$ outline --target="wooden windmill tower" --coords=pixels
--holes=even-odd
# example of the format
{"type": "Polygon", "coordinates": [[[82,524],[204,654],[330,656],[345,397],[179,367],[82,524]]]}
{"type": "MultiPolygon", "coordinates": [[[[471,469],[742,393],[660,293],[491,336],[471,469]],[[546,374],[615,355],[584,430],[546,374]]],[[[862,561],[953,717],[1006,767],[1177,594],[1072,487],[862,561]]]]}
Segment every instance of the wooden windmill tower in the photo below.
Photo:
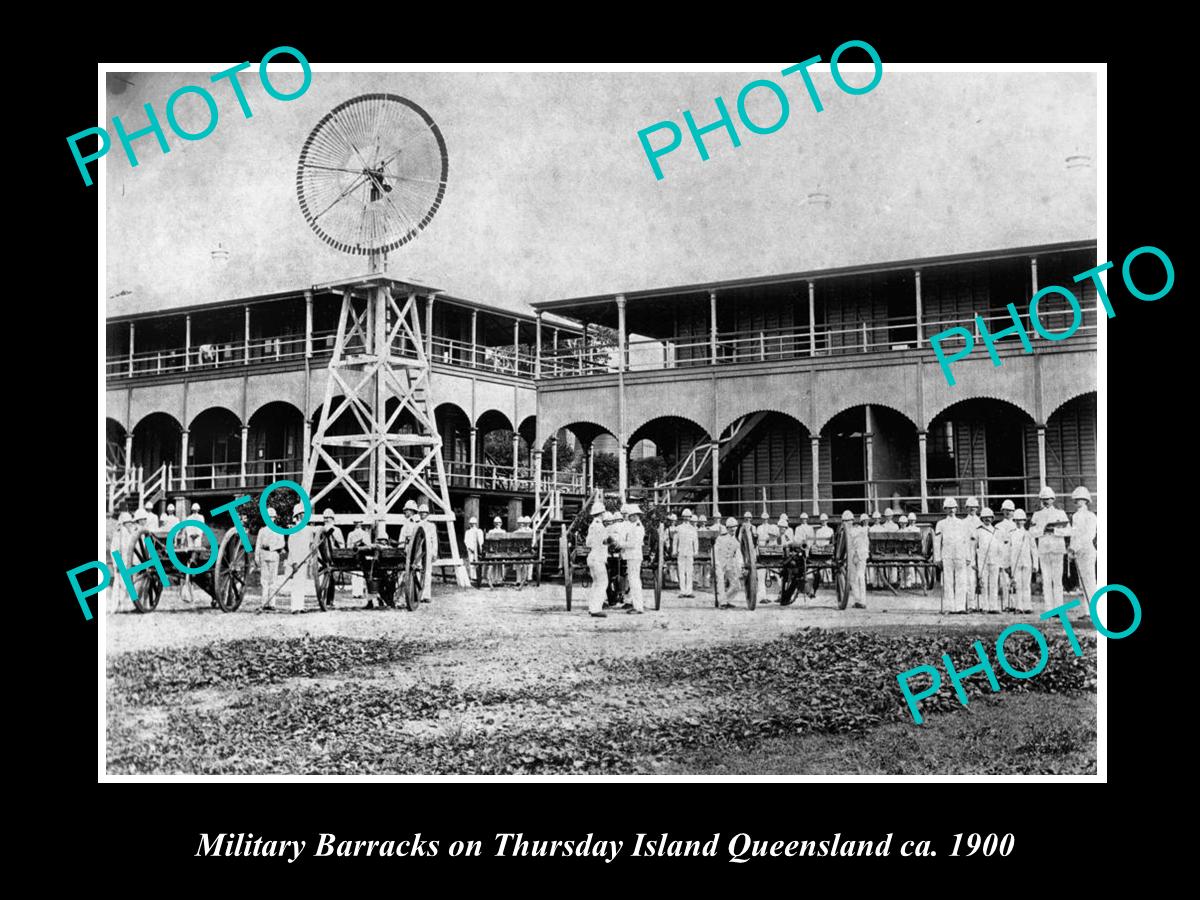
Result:
{"type": "Polygon", "coordinates": [[[354,509],[338,512],[338,524],[362,517],[377,535],[405,518],[400,507],[406,498],[429,504],[431,519],[446,526],[448,554],[434,564],[454,564],[460,586],[470,583],[459,553],[430,388],[430,367],[422,332],[416,290],[384,275],[387,253],[414,239],[435,215],[444,195],[449,164],[443,136],[429,115],[412,101],[392,94],[366,94],[341,103],[320,120],[302,147],[297,174],[297,191],[302,212],[316,234],[338,251],[368,256],[368,275],[329,286],[343,296],[321,417],[306,455],[303,484],[317,508],[323,497],[348,498],[354,509]],[[327,469],[331,478],[316,488],[318,469],[327,469]],[[407,433],[398,429],[402,419],[414,427],[407,433]]]}

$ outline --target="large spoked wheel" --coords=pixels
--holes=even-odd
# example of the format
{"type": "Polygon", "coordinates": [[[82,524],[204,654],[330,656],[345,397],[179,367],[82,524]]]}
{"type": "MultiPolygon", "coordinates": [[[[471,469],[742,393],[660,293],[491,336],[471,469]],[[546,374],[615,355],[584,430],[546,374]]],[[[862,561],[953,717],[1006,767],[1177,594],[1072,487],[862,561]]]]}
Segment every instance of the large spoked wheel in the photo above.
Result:
{"type": "Polygon", "coordinates": [[[218,546],[217,555],[213,576],[214,598],[221,609],[226,612],[237,611],[243,600],[246,586],[250,573],[251,555],[245,551],[236,528],[231,528],[223,534],[218,546]]]}
{"type": "Polygon", "coordinates": [[[848,574],[845,566],[841,566],[837,568],[835,579],[835,584],[838,607],[841,610],[845,610],[848,604],[849,592],[848,574]]]}
{"type": "Polygon", "coordinates": [[[750,611],[756,610],[757,600],[757,572],[756,551],[749,529],[744,529],[742,537],[743,553],[747,562],[746,571],[746,585],[745,589],[747,606],[750,611]]]}
{"type": "Polygon", "coordinates": [[[418,527],[413,532],[408,544],[406,565],[405,594],[406,607],[410,611],[415,611],[418,607],[425,584],[426,574],[426,557],[428,550],[424,530],[418,527]]]}
{"type": "MultiPolygon", "coordinates": [[[[134,574],[132,580],[137,596],[132,602],[139,613],[151,612],[157,607],[161,598],[163,587],[155,568],[149,567],[134,574]]],[[[147,540],[154,542],[153,533],[143,528],[138,534],[132,555],[135,565],[146,562],[150,557],[146,544],[147,540]]]]}
{"type": "Polygon", "coordinates": [[[664,528],[661,524],[658,529],[657,548],[654,576],[654,584],[655,610],[659,611],[661,607],[661,602],[664,584],[665,557],[664,552],[664,528]]]}

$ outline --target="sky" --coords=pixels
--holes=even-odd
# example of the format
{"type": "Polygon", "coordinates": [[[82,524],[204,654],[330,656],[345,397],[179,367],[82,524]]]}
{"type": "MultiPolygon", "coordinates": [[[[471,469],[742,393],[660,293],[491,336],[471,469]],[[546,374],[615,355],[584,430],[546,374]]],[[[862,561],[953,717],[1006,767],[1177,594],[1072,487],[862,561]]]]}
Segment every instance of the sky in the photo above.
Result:
{"type": "MultiPolygon", "coordinates": [[[[1066,156],[1096,156],[1096,82],[1093,74],[887,72],[869,95],[843,94],[826,73],[813,74],[825,110],[816,113],[797,77],[770,73],[314,73],[308,92],[289,103],[271,99],[250,69],[241,79],[254,117],[244,119],[227,85],[213,86],[220,119],[210,136],[188,143],[167,131],[171,151],[163,156],[152,137],[134,143],[142,164],[131,169],[115,141],[106,163],[106,313],[112,316],[291,290],[366,272],[366,258],[342,254],[322,242],[302,217],[296,194],[296,164],[304,140],[326,111],[359,94],[376,91],[401,94],[427,110],[443,133],[449,153],[448,186],[441,207],[421,235],[389,256],[388,275],[442,288],[452,295],[528,312],[527,302],[1096,237],[1096,169],[1067,169],[1066,156]],[[766,77],[781,85],[789,100],[790,118],[773,134],[754,135],[737,121],[736,97],[748,80],[766,77]],[[665,178],[656,180],[638,139],[637,131],[668,118],[684,128],[683,145],[660,160],[665,178]],[[700,126],[717,118],[716,96],[725,99],[743,143],[734,149],[723,130],[707,135],[711,159],[701,161],[682,121],[689,109],[700,126]],[[226,271],[216,279],[210,252],[219,243],[231,251],[226,271]],[[829,194],[829,208],[805,202],[816,192],[829,194]]],[[[108,90],[109,116],[120,115],[129,131],[145,125],[142,103],[151,102],[165,125],[164,101],[179,86],[208,83],[209,73],[125,74],[119,95],[108,90]]],[[[767,89],[757,89],[747,106],[752,119],[769,124],[780,109],[767,89]]],[[[205,121],[194,96],[178,106],[181,125],[198,130],[205,121]]],[[[272,71],[278,90],[294,90],[301,77],[272,71]]],[[[851,83],[866,83],[866,74],[846,75],[851,83]]]]}

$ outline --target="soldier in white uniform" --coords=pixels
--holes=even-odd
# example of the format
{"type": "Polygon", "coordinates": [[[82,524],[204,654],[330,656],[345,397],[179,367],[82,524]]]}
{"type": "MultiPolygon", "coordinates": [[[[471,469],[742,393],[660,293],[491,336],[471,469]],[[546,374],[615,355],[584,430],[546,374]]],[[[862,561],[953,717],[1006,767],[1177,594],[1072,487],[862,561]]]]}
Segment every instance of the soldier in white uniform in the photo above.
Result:
{"type": "Polygon", "coordinates": [[[993,522],[994,516],[990,508],[984,507],[981,513],[981,524],[976,533],[977,570],[981,581],[981,595],[982,609],[989,613],[1000,613],[999,585],[1001,568],[1005,565],[1007,559],[1003,537],[997,535],[993,522]]]}
{"type": "Polygon", "coordinates": [[[152,503],[146,503],[144,507],[145,517],[145,527],[152,532],[157,532],[159,529],[159,520],[153,509],[152,503]]]}
{"type": "Polygon", "coordinates": [[[170,531],[180,520],[176,513],[176,508],[174,503],[168,503],[166,507],[165,514],[160,521],[160,528],[166,531],[170,531]]]}
{"type": "MultiPolygon", "coordinates": [[[[314,513],[305,527],[294,533],[287,535],[288,563],[291,570],[290,597],[290,610],[292,614],[305,612],[305,598],[311,586],[311,580],[309,576],[309,556],[316,534],[316,526],[322,524],[320,515],[314,513]]],[[[293,509],[293,526],[303,518],[304,504],[297,502],[293,509]]]]}
{"type": "Polygon", "coordinates": [[[692,522],[692,510],[684,509],[681,515],[682,520],[676,530],[674,548],[679,574],[680,598],[689,598],[694,596],[694,560],[699,546],[697,530],[692,522]]]}
{"type": "Polygon", "coordinates": [[[870,516],[863,512],[857,526],[853,523],[853,513],[847,521],[848,510],[843,513],[843,525],[847,530],[847,573],[850,598],[853,607],[865,609],[867,574],[867,564],[869,553],[870,516]]]}
{"type": "Polygon", "coordinates": [[[1027,517],[1024,510],[1019,508],[1014,511],[1014,528],[1010,534],[1008,565],[1012,573],[1014,594],[1013,600],[1015,611],[1029,613],[1033,612],[1031,593],[1031,581],[1037,558],[1034,540],[1025,526],[1027,517]]]}
{"type": "Polygon", "coordinates": [[[470,516],[468,522],[468,526],[464,534],[464,549],[467,559],[468,571],[474,575],[478,576],[481,584],[485,578],[484,573],[479,569],[478,564],[482,553],[485,536],[483,530],[479,527],[477,516],[470,516]]]}
{"type": "MultiPolygon", "coordinates": [[[[346,547],[352,549],[369,546],[371,542],[370,532],[365,527],[363,518],[355,518],[354,527],[346,538],[346,547]]],[[[365,578],[362,572],[354,571],[351,575],[351,581],[352,599],[362,599],[365,595],[365,578]]],[[[368,608],[373,607],[373,603],[368,602],[368,608]]]]}
{"type": "MultiPolygon", "coordinates": [[[[502,565],[491,564],[485,567],[488,585],[490,589],[494,589],[497,578],[503,583],[504,574],[502,565]]],[[[499,515],[493,518],[493,528],[487,532],[486,537],[494,539],[507,537],[507,533],[503,528],[503,520],[499,515]]]]}
{"type": "Polygon", "coordinates": [[[1065,538],[1054,533],[1057,528],[1068,525],[1069,520],[1065,512],[1054,506],[1055,492],[1045,485],[1039,494],[1043,507],[1035,512],[1031,520],[1030,534],[1036,541],[1042,581],[1043,598],[1047,609],[1053,609],[1062,605],[1063,590],[1062,581],[1063,562],[1066,551],[1065,538]]]}
{"type": "Polygon", "coordinates": [[[788,546],[793,543],[794,531],[790,526],[790,522],[786,513],[780,515],[777,521],[776,526],[778,533],[778,543],[782,546],[788,546]]]}
{"type": "MultiPolygon", "coordinates": [[[[880,531],[887,533],[894,533],[899,531],[899,526],[894,520],[896,512],[891,506],[884,509],[883,520],[880,526],[880,531]]],[[[898,570],[894,567],[888,567],[883,571],[885,583],[894,586],[898,585],[898,570]]]]}
{"type": "MultiPolygon", "coordinates": [[[[256,536],[254,558],[259,568],[262,600],[259,611],[275,609],[273,595],[278,577],[281,554],[286,545],[285,536],[264,525],[259,530],[256,536]]],[[[276,520],[277,514],[274,508],[268,506],[267,513],[271,523],[276,520]]]]}
{"type": "Polygon", "coordinates": [[[587,563],[592,583],[589,594],[589,615],[596,617],[605,617],[604,607],[607,597],[608,572],[607,568],[608,552],[608,531],[604,524],[605,508],[601,501],[597,500],[590,509],[591,520],[585,540],[585,545],[588,549],[587,563]]]}
{"type": "Polygon", "coordinates": [[[719,608],[732,608],[733,604],[729,602],[729,587],[733,587],[735,592],[741,589],[745,562],[740,543],[735,535],[738,525],[736,518],[729,517],[719,531],[712,548],[714,584],[716,588],[719,608]]]}
{"type": "Polygon", "coordinates": [[[947,516],[937,522],[934,530],[933,557],[935,565],[939,565],[942,572],[944,605],[949,613],[967,612],[966,574],[968,556],[971,551],[971,543],[967,535],[966,521],[957,517],[957,500],[948,496],[942,503],[947,516]]]}
{"type": "MultiPolygon", "coordinates": [[[[139,532],[138,523],[130,512],[126,510],[120,513],[118,520],[118,531],[114,534],[112,551],[118,552],[127,565],[133,558],[133,552],[136,545],[139,532]]],[[[109,590],[108,613],[115,614],[127,603],[132,604],[133,598],[123,578],[117,574],[109,590]]],[[[111,571],[116,572],[117,568],[114,561],[111,571]]]]}
{"type": "Polygon", "coordinates": [[[1097,518],[1089,508],[1090,492],[1085,486],[1078,486],[1072,493],[1072,497],[1076,502],[1076,510],[1072,518],[1072,529],[1070,543],[1070,552],[1076,566],[1085,604],[1090,602],[1096,591],[1096,556],[1097,518]]]}
{"type": "MultiPolygon", "coordinates": [[[[1003,560],[1008,560],[1011,555],[1010,543],[1012,532],[1016,527],[1013,518],[1015,510],[1015,505],[1011,499],[1005,499],[1001,507],[1001,519],[995,526],[995,539],[1001,542],[1002,546],[1000,552],[1003,560]]],[[[1003,611],[1010,611],[1013,607],[1013,591],[1010,572],[1007,561],[1002,565],[999,575],[999,588],[1001,599],[1001,606],[1003,611]]]]}
{"type": "Polygon", "coordinates": [[[425,603],[431,602],[432,592],[432,586],[433,564],[438,554],[438,536],[435,522],[429,519],[429,507],[423,503],[418,507],[419,519],[417,526],[424,531],[426,543],[424,571],[424,578],[420,602],[425,603]]]}
{"type": "Polygon", "coordinates": [[[968,606],[974,608],[978,606],[978,574],[976,570],[976,532],[982,520],[978,514],[980,506],[978,499],[970,496],[966,501],[963,519],[968,542],[968,560],[965,573],[966,585],[965,592],[968,606]]]}
{"type": "Polygon", "coordinates": [[[643,557],[643,544],[645,537],[645,530],[640,520],[641,512],[639,505],[633,504],[628,507],[628,520],[622,532],[621,544],[626,566],[626,575],[629,592],[629,614],[642,614],[644,610],[643,590],[641,580],[641,569],[643,557]]]}

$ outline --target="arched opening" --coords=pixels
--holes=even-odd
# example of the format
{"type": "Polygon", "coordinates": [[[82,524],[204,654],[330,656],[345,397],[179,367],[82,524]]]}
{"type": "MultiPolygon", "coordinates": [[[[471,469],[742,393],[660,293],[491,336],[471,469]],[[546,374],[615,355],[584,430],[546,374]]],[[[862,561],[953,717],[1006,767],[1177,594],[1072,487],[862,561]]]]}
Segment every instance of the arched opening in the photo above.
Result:
{"type": "Polygon", "coordinates": [[[832,498],[832,511],[850,510],[857,513],[890,507],[906,512],[918,512],[921,503],[919,443],[916,425],[900,412],[884,406],[868,404],[848,408],[833,416],[822,429],[819,450],[819,476],[823,495],[832,498]]]}
{"type": "Polygon", "coordinates": [[[229,410],[221,407],[213,407],[203,411],[193,419],[190,428],[187,467],[187,484],[190,489],[199,491],[235,489],[239,486],[242,444],[240,419],[229,410]]]}
{"type": "Polygon", "coordinates": [[[249,421],[247,455],[247,485],[264,486],[280,479],[288,479],[298,482],[302,481],[304,460],[303,433],[304,420],[302,412],[292,404],[284,401],[273,401],[260,408],[252,414],[249,421]]]}
{"type": "MultiPolygon", "coordinates": [[[[556,433],[564,438],[568,433],[577,449],[573,453],[568,467],[571,472],[578,473],[580,492],[589,492],[594,488],[617,490],[619,482],[619,474],[617,453],[618,443],[614,433],[593,422],[575,422],[566,425],[556,433]]],[[[560,447],[566,442],[560,439],[560,447]]]]}
{"type": "Polygon", "coordinates": [[[165,464],[169,464],[177,470],[180,458],[182,427],[174,417],[166,413],[156,412],[145,416],[134,426],[132,448],[132,465],[141,468],[147,477],[165,464]]]}
{"type": "MultiPolygon", "coordinates": [[[[989,398],[973,398],[957,402],[939,413],[931,422],[927,438],[928,486],[930,498],[976,496],[982,504],[995,508],[1005,499],[1013,499],[1017,505],[1030,509],[1029,501],[1038,492],[1037,432],[1032,418],[1013,403],[989,398]]],[[[931,501],[931,507],[940,509],[940,501],[931,501]]]]}
{"type": "MultiPolygon", "coordinates": [[[[764,510],[773,518],[785,513],[794,518],[811,505],[812,489],[809,429],[797,419],[782,412],[766,410],[745,414],[723,429],[719,443],[720,479],[719,498],[722,515],[741,514],[749,509],[757,518],[764,510]]],[[[708,467],[711,480],[711,463],[708,467]]]]}
{"type": "MultiPolygon", "coordinates": [[[[629,439],[628,479],[631,492],[649,496],[656,491],[659,502],[676,504],[697,502],[697,479],[702,475],[696,468],[706,457],[705,450],[712,441],[706,430],[691,420],[677,416],[664,416],[647,421],[632,432],[629,439]]],[[[711,487],[711,479],[704,483],[711,487]]]]}
{"type": "Polygon", "coordinates": [[[476,422],[478,463],[477,470],[477,485],[485,489],[510,491],[532,490],[532,482],[528,466],[529,445],[514,428],[507,416],[496,410],[488,410],[481,415],[476,422]]]}
{"type": "Polygon", "coordinates": [[[1089,392],[1064,403],[1049,416],[1046,422],[1045,446],[1047,484],[1061,495],[1068,495],[1075,487],[1084,486],[1095,496],[1098,485],[1097,464],[1097,392],[1089,392]]]}
{"type": "Polygon", "coordinates": [[[435,419],[442,442],[442,452],[447,477],[452,487],[469,487],[472,467],[470,440],[471,422],[466,412],[454,403],[442,403],[435,408],[435,419]]]}

